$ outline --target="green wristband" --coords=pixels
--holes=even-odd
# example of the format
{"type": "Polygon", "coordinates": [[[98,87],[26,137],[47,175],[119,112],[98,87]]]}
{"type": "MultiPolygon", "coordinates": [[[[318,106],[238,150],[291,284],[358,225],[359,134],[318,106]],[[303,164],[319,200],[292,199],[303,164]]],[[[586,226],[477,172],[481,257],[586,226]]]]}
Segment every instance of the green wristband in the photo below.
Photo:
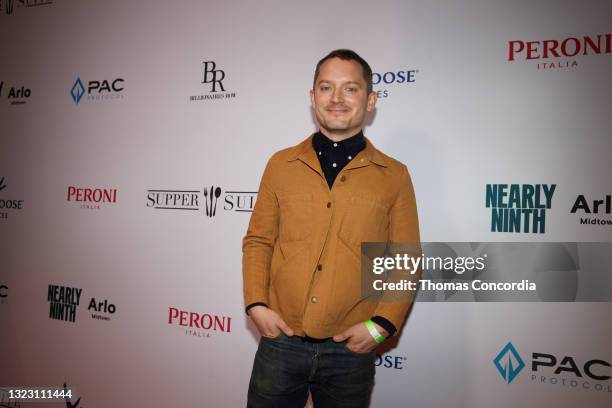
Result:
{"type": "Polygon", "coordinates": [[[377,344],[381,343],[386,339],[385,336],[381,335],[376,328],[373,321],[371,320],[366,320],[364,323],[369,332],[375,340],[377,344]]]}

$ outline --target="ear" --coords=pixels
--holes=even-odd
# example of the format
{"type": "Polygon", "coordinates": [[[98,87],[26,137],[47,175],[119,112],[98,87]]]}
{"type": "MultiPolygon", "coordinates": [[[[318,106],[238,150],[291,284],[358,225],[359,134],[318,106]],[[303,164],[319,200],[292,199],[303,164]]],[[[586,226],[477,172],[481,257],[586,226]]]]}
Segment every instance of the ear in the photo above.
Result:
{"type": "Polygon", "coordinates": [[[372,112],[374,108],[377,101],[377,93],[374,91],[373,91],[369,93],[367,97],[367,102],[366,111],[368,112],[372,112]]]}
{"type": "Polygon", "coordinates": [[[314,94],[314,90],[312,89],[310,90],[310,94],[311,104],[314,109],[315,103],[314,94]]]}

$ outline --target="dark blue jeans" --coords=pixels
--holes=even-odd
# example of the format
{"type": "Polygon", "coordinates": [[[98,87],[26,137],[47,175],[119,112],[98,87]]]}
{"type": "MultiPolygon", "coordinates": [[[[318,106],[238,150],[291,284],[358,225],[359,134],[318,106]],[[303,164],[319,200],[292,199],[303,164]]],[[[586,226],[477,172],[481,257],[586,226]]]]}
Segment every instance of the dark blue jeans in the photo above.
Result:
{"type": "Polygon", "coordinates": [[[288,337],[282,334],[276,338],[271,339],[262,337],[256,354],[248,392],[248,408],[304,408],[310,390],[315,408],[341,407],[346,408],[368,407],[371,393],[374,384],[375,366],[375,351],[359,354],[347,349],[346,342],[336,343],[331,339],[321,343],[309,343],[296,336],[288,337]]]}

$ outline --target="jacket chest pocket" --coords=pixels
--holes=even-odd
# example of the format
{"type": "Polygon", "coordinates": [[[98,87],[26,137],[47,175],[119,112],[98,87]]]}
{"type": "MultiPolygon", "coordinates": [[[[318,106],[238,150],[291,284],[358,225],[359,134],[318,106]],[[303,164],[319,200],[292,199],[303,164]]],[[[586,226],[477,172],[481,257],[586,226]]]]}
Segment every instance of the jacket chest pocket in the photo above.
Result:
{"type": "Polygon", "coordinates": [[[352,195],[348,200],[348,208],[344,216],[338,233],[341,240],[355,252],[359,257],[360,249],[361,242],[386,242],[388,238],[390,200],[383,198],[370,197],[365,195],[352,195]]]}
{"type": "Polygon", "coordinates": [[[313,198],[311,193],[283,193],[278,196],[280,211],[279,240],[282,242],[288,242],[304,240],[310,236],[311,232],[311,227],[313,207],[313,198]]]}

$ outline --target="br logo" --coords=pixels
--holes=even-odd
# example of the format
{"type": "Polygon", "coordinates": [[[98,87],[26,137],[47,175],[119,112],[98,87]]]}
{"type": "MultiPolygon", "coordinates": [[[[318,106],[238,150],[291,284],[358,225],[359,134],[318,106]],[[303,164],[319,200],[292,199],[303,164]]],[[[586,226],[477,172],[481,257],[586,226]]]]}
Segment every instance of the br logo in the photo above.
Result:
{"type": "Polygon", "coordinates": [[[498,371],[504,380],[509,384],[512,382],[524,367],[525,363],[511,342],[509,342],[499,353],[494,359],[493,362],[498,371]]]}
{"type": "Polygon", "coordinates": [[[220,88],[220,90],[224,92],[225,90],[222,83],[225,77],[225,72],[222,70],[216,68],[216,63],[213,61],[203,61],[204,66],[203,79],[202,83],[207,84],[212,82],[212,88],[210,92],[217,92],[217,84],[220,88]]]}

